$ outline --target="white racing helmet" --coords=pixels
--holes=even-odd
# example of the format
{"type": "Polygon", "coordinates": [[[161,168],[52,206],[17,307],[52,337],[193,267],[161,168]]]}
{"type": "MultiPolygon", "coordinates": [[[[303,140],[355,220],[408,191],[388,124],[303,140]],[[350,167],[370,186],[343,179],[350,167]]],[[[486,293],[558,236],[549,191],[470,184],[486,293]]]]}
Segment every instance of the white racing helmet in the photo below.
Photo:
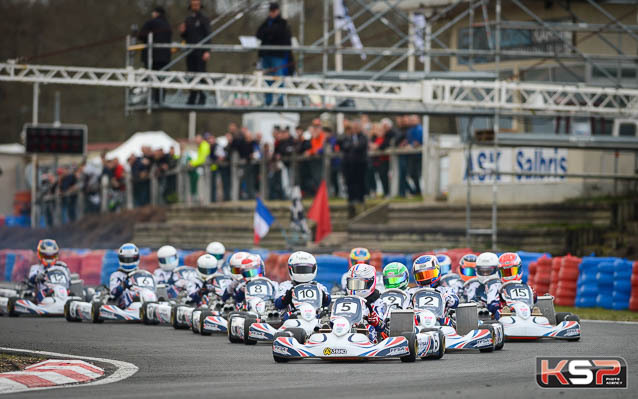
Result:
{"type": "Polygon", "coordinates": [[[346,290],[348,294],[366,298],[374,292],[376,288],[376,270],[373,266],[366,264],[356,264],[351,267],[348,273],[348,276],[346,280],[346,290]]]}
{"type": "Polygon", "coordinates": [[[485,252],[480,254],[477,258],[476,263],[476,271],[477,277],[480,283],[484,283],[494,278],[499,278],[499,260],[497,255],[491,252],[485,252]]]}
{"type": "Polygon", "coordinates": [[[242,264],[244,259],[248,257],[251,253],[241,251],[233,254],[230,258],[228,262],[230,269],[231,273],[236,276],[242,277],[242,264]]]}
{"type": "Polygon", "coordinates": [[[130,243],[125,243],[119,248],[118,252],[119,270],[123,271],[127,273],[137,270],[139,265],[140,259],[140,255],[138,247],[134,244],[130,243]]]}
{"type": "Polygon", "coordinates": [[[159,266],[162,270],[167,271],[172,271],[178,266],[179,260],[177,251],[174,247],[169,245],[165,245],[160,248],[157,253],[159,266]]]}
{"type": "Polygon", "coordinates": [[[223,244],[219,242],[215,241],[216,242],[211,242],[207,245],[206,250],[207,253],[213,256],[219,261],[220,261],[224,258],[225,252],[225,248],[223,244]]]}
{"type": "Polygon", "coordinates": [[[197,270],[199,275],[202,280],[206,280],[210,277],[217,272],[217,263],[218,265],[217,259],[213,256],[209,254],[205,254],[200,256],[197,260],[197,270]]]}
{"type": "Polygon", "coordinates": [[[288,260],[288,271],[291,280],[296,283],[305,283],[313,281],[316,277],[317,273],[317,262],[314,256],[308,252],[298,251],[291,254],[288,260]]]}

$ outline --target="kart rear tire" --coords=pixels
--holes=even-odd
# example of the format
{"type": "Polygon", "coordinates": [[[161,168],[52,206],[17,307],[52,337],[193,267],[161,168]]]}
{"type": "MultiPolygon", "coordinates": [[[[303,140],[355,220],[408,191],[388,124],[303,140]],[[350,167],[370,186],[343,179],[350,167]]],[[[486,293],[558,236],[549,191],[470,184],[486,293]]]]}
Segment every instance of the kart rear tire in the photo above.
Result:
{"type": "MultiPolygon", "coordinates": [[[[276,363],[286,363],[290,360],[287,358],[276,355],[273,350],[273,358],[276,363]]],[[[283,331],[281,331],[276,333],[273,341],[280,337],[291,337],[289,336],[291,335],[286,332],[287,330],[283,331]]]]}
{"type": "Polygon", "coordinates": [[[244,338],[243,340],[245,345],[256,345],[257,341],[250,338],[249,337],[250,326],[254,323],[258,322],[257,321],[257,318],[249,316],[245,318],[244,323],[244,338]]]}
{"type": "Polygon", "coordinates": [[[495,333],[494,329],[490,324],[482,326],[482,327],[489,330],[492,336],[492,344],[491,346],[487,348],[479,349],[481,353],[489,353],[494,351],[496,347],[495,340],[495,333]]]}
{"type": "Polygon", "coordinates": [[[16,301],[20,298],[16,297],[11,297],[8,299],[7,306],[8,316],[11,317],[18,317],[19,315],[20,314],[15,311],[15,307],[16,301]]]}
{"type": "Polygon", "coordinates": [[[71,299],[67,301],[64,306],[64,313],[65,319],[69,322],[79,322],[82,321],[78,318],[75,318],[71,316],[70,311],[70,306],[72,302],[75,302],[75,300],[71,299]]]}
{"type": "Polygon", "coordinates": [[[305,330],[301,328],[289,328],[284,331],[284,332],[288,332],[287,336],[292,336],[297,342],[304,345],[307,339],[307,335],[305,330]]]}
{"type": "Polygon", "coordinates": [[[237,343],[241,343],[242,339],[233,336],[232,331],[231,324],[232,326],[232,319],[236,317],[240,316],[240,312],[231,312],[228,317],[227,322],[228,328],[227,326],[227,331],[229,342],[234,344],[237,343]]]}
{"type": "Polygon", "coordinates": [[[101,319],[100,320],[99,314],[100,308],[102,304],[101,302],[93,302],[91,305],[91,321],[94,323],[102,323],[105,321],[101,319]]]}
{"type": "Polygon", "coordinates": [[[557,312],[556,315],[556,324],[558,324],[565,320],[565,318],[572,314],[569,312],[557,312]]]}
{"type": "Polygon", "coordinates": [[[210,336],[212,332],[205,332],[204,329],[204,322],[206,318],[206,317],[211,316],[213,315],[211,311],[209,310],[202,310],[200,314],[199,327],[199,333],[204,336],[210,336]]]}
{"type": "Polygon", "coordinates": [[[144,302],[140,308],[140,315],[139,315],[144,325],[148,325],[155,324],[153,321],[148,318],[148,304],[151,302],[144,302]]]}
{"type": "Polygon", "coordinates": [[[404,356],[400,358],[401,362],[413,362],[416,360],[418,352],[418,343],[416,338],[416,334],[413,332],[404,332],[400,335],[404,337],[408,340],[409,354],[404,356]]]}

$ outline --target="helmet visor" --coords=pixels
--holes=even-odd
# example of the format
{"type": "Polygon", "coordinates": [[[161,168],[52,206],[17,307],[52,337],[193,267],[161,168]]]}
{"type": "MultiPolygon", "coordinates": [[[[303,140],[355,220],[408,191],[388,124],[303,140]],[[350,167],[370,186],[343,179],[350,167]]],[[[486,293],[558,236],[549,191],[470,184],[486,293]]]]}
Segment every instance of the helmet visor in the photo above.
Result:
{"type": "Polygon", "coordinates": [[[466,267],[468,266],[460,268],[460,272],[463,276],[474,277],[477,275],[475,267],[466,267]]]}
{"type": "Polygon", "coordinates": [[[243,277],[248,278],[257,277],[261,275],[262,273],[261,267],[259,267],[257,268],[243,269],[242,272],[243,277]]]}
{"type": "Polygon", "coordinates": [[[241,275],[242,273],[242,268],[239,266],[237,266],[231,265],[231,272],[232,274],[241,275]]]}
{"type": "Polygon", "coordinates": [[[426,283],[426,284],[439,277],[439,270],[435,268],[431,269],[425,270],[415,272],[414,276],[416,281],[420,283],[426,283]]]}
{"type": "Polygon", "coordinates": [[[400,286],[406,281],[406,277],[403,275],[399,276],[385,276],[383,277],[384,285],[385,287],[390,288],[396,288],[400,286]]]}
{"type": "Polygon", "coordinates": [[[519,266],[514,266],[506,268],[499,268],[500,276],[503,278],[515,277],[519,274],[520,268],[519,266]]]}
{"type": "Polygon", "coordinates": [[[357,278],[348,278],[347,281],[346,285],[347,289],[355,291],[360,290],[370,289],[374,283],[374,279],[372,278],[367,279],[357,278]]]}
{"type": "Polygon", "coordinates": [[[161,265],[169,265],[174,264],[178,262],[178,258],[176,255],[172,255],[174,256],[171,256],[160,258],[158,260],[161,265]]]}
{"type": "Polygon", "coordinates": [[[216,269],[212,268],[207,268],[199,267],[197,268],[200,274],[205,275],[207,276],[215,273],[216,269]]]}
{"type": "Polygon", "coordinates": [[[451,265],[447,264],[441,264],[440,267],[440,274],[443,275],[444,275],[450,272],[451,270],[451,265]]]}
{"type": "Polygon", "coordinates": [[[489,276],[495,274],[497,271],[497,266],[478,266],[476,267],[478,276],[489,276]]]}
{"type": "Polygon", "coordinates": [[[316,271],[317,266],[312,264],[301,264],[297,265],[290,265],[290,268],[293,274],[314,274],[316,271]]]}
{"type": "Polygon", "coordinates": [[[135,263],[139,261],[139,255],[134,256],[130,256],[120,255],[118,258],[120,263],[125,264],[130,264],[135,263]]]}

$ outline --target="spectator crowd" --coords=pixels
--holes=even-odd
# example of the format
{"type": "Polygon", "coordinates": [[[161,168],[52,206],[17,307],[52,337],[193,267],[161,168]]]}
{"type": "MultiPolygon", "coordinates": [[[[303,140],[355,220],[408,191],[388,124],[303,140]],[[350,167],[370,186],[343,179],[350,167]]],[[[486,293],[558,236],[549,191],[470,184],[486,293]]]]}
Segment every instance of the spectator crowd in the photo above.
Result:
{"type": "Polygon", "coordinates": [[[131,185],[132,206],[139,207],[151,204],[151,178],[157,178],[158,203],[169,204],[179,201],[177,170],[181,164],[192,199],[204,198],[201,187],[210,187],[209,199],[213,201],[231,201],[231,158],[236,158],[239,199],[254,199],[260,191],[261,184],[267,184],[268,200],[287,200],[291,186],[298,185],[306,198],[315,196],[325,172],[329,170],[329,192],[332,197],[347,197],[350,204],[362,203],[364,199],[379,196],[390,197],[390,177],[399,179],[399,197],[421,195],[421,153],[398,154],[398,177],[391,176],[390,157],[386,150],[398,148],[420,148],[423,138],[421,119],[416,115],[405,115],[373,121],[365,114],[355,119],[345,119],[342,134],[336,134],[329,124],[315,118],[308,126],[297,126],[294,130],[287,126],[275,126],[272,132],[272,140],[264,140],[262,134],[230,122],[225,132],[205,133],[196,135],[193,143],[195,151],[180,151],[181,157],[177,155],[174,146],[167,152],[147,146],[141,147],[139,155],[131,154],[124,165],[115,157],[109,158],[104,152],[99,160],[85,161],[79,164],[50,168],[42,173],[39,186],[39,198],[47,224],[53,224],[55,206],[60,205],[60,222],[76,220],[78,207],[83,205],[83,213],[94,213],[104,209],[114,211],[126,205],[127,184],[131,185]],[[205,176],[211,176],[206,185],[201,185],[200,180],[205,176]],[[260,173],[263,163],[266,167],[266,173],[260,173]],[[102,184],[103,179],[106,184],[106,198],[102,184]],[[327,161],[329,168],[323,167],[327,161]],[[59,194],[59,202],[54,198],[59,194]]]}

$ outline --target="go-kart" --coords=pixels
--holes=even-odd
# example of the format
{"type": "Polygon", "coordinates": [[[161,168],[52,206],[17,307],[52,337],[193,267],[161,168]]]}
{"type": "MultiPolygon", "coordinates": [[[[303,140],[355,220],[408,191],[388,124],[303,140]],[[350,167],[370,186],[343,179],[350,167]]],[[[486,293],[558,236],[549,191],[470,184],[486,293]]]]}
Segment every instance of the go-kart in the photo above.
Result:
{"type": "Polygon", "coordinates": [[[232,284],[233,280],[230,276],[225,275],[223,276],[215,277],[212,283],[215,291],[208,298],[207,304],[194,310],[191,315],[191,328],[194,333],[198,333],[204,335],[210,335],[216,332],[227,333],[227,316],[236,309],[233,298],[223,301],[222,297],[232,284]]]}
{"type": "MultiPolygon", "coordinates": [[[[453,315],[445,313],[445,300],[440,292],[431,288],[421,288],[412,294],[411,305],[418,321],[416,327],[417,331],[430,331],[430,329],[439,329],[445,336],[446,350],[479,350],[483,352],[490,352],[502,348],[503,336],[502,326],[489,324],[479,325],[477,305],[473,303],[459,304],[453,315]],[[446,316],[454,316],[451,321],[454,326],[441,325],[439,320],[446,318],[446,316]]],[[[392,325],[395,320],[390,320],[392,325]]]]}
{"type": "Polygon", "coordinates": [[[64,307],[64,314],[68,322],[87,321],[91,321],[94,323],[101,323],[106,320],[125,321],[140,321],[140,309],[145,302],[157,302],[156,288],[155,281],[152,274],[145,270],[137,270],[129,275],[127,279],[130,285],[129,291],[134,295],[133,301],[129,306],[123,309],[117,306],[114,299],[109,294],[107,289],[99,290],[91,302],[86,302],[73,299],[68,300],[64,307]]]}
{"type": "Polygon", "coordinates": [[[516,281],[503,284],[502,295],[506,302],[506,306],[502,309],[500,321],[504,328],[504,332],[506,340],[534,340],[544,338],[550,338],[571,341],[578,341],[581,335],[580,318],[573,313],[555,312],[552,295],[539,296],[535,305],[533,299],[533,292],[527,284],[516,281]]]}
{"type": "Polygon", "coordinates": [[[51,295],[43,298],[41,302],[37,302],[33,294],[34,288],[25,282],[16,287],[18,289],[0,289],[0,314],[4,313],[13,317],[21,315],[56,316],[63,316],[65,303],[70,299],[82,299],[82,296],[73,296],[72,292],[77,292],[83,296],[85,291],[82,286],[82,281],[78,279],[69,281],[69,277],[68,270],[62,267],[54,265],[46,269],[44,273],[44,285],[51,290],[51,295]]]}
{"type": "Polygon", "coordinates": [[[249,333],[252,324],[259,322],[263,325],[267,325],[273,328],[279,328],[282,323],[280,312],[274,306],[275,291],[273,282],[264,276],[250,280],[245,287],[245,299],[240,311],[231,312],[228,316],[228,338],[231,343],[239,343],[243,342],[248,345],[256,344],[256,340],[250,338],[249,333]]]}
{"type": "Polygon", "coordinates": [[[180,266],[173,271],[177,281],[173,285],[158,284],[156,290],[158,301],[156,302],[151,301],[143,303],[140,309],[140,317],[143,323],[147,325],[156,324],[171,324],[171,313],[173,308],[178,305],[185,304],[187,300],[186,293],[186,289],[188,284],[198,279],[198,275],[195,268],[188,266],[180,266]]]}
{"type": "MultiPolygon", "coordinates": [[[[280,319],[278,323],[267,320],[254,320],[249,325],[248,338],[243,341],[248,344],[253,344],[259,342],[272,342],[277,333],[286,329],[295,328],[303,329],[308,337],[313,332],[316,324],[312,324],[309,320],[305,320],[302,316],[308,314],[301,311],[301,304],[309,304],[314,309],[320,309],[322,304],[323,296],[321,289],[315,284],[309,283],[297,284],[292,289],[292,298],[293,311],[289,318],[282,323],[280,319]]],[[[317,319],[316,311],[313,319],[317,319]]]]}
{"type": "MultiPolygon", "coordinates": [[[[368,331],[364,324],[363,314],[366,304],[360,297],[352,296],[345,296],[336,299],[333,303],[330,319],[332,326],[325,325],[316,332],[306,339],[305,330],[297,328],[290,328],[277,332],[272,345],[274,362],[285,362],[295,359],[363,360],[400,358],[402,362],[414,362],[417,357],[424,358],[431,357],[438,358],[442,357],[445,350],[444,343],[440,341],[440,335],[430,332],[416,334],[411,329],[384,339],[377,343],[372,342],[368,336],[368,331]]],[[[309,320],[313,317],[315,312],[303,312],[302,317],[309,320]]],[[[414,317],[411,312],[407,320],[413,323],[414,317]]]]}

